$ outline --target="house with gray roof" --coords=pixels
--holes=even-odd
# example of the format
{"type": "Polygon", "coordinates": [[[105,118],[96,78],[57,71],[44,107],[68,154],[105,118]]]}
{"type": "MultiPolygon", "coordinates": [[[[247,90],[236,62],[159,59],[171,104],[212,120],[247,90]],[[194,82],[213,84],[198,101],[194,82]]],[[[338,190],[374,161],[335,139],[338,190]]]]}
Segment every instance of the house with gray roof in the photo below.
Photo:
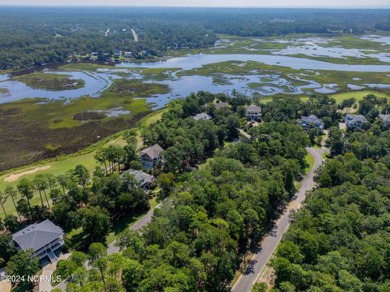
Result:
{"type": "Polygon", "coordinates": [[[198,121],[199,120],[208,120],[212,119],[212,117],[206,113],[200,113],[196,115],[193,118],[198,121]]]}
{"type": "Polygon", "coordinates": [[[12,237],[17,249],[26,251],[32,249],[34,252],[34,256],[39,260],[48,257],[51,262],[57,258],[55,252],[59,250],[64,244],[64,231],[58,226],[53,223],[49,220],[44,221],[39,223],[32,224],[21,230],[15,233],[12,237]]]}
{"type": "Polygon", "coordinates": [[[149,169],[153,168],[161,159],[162,158],[161,153],[163,150],[163,148],[157,144],[154,145],[145,149],[141,151],[141,155],[140,156],[141,162],[144,168],[149,169]]]}
{"type": "Polygon", "coordinates": [[[134,170],[130,169],[123,173],[128,173],[132,174],[135,178],[136,180],[144,190],[148,190],[151,184],[155,179],[155,177],[144,172],[138,170],[134,170]]]}
{"type": "Polygon", "coordinates": [[[229,109],[230,107],[230,105],[226,102],[216,102],[218,103],[214,103],[214,106],[216,110],[218,110],[229,109]]]}
{"type": "Polygon", "coordinates": [[[379,118],[383,121],[383,126],[384,124],[385,128],[390,128],[390,114],[379,114],[379,118]]]}
{"type": "Polygon", "coordinates": [[[324,128],[324,124],[323,121],[316,116],[314,115],[310,115],[308,116],[301,116],[300,120],[299,118],[298,120],[298,124],[300,124],[304,129],[308,129],[312,127],[319,129],[323,129],[324,128]]]}
{"type": "Polygon", "coordinates": [[[262,114],[261,107],[259,106],[254,105],[250,105],[245,108],[245,110],[246,116],[248,120],[253,121],[260,121],[262,116],[262,114]]]}
{"type": "Polygon", "coordinates": [[[348,114],[345,118],[345,125],[346,123],[347,130],[352,130],[363,129],[361,128],[368,124],[368,122],[363,115],[354,115],[348,114]]]}

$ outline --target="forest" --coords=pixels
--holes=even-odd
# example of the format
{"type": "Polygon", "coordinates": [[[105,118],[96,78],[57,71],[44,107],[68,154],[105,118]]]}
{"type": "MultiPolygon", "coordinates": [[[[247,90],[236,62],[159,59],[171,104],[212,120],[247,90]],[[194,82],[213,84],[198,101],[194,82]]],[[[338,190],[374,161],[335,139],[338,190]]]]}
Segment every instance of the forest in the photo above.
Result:
{"type": "Polygon", "coordinates": [[[93,60],[108,61],[119,60],[120,55],[125,55],[132,59],[148,59],[165,56],[168,50],[193,49],[200,49],[214,45],[218,34],[226,34],[242,36],[280,36],[297,33],[334,34],[343,33],[364,34],[390,30],[390,10],[373,10],[279,9],[238,9],[162,8],[74,8],[44,8],[2,7],[0,10],[0,70],[18,70],[50,63],[61,63],[69,61],[90,60],[93,54],[93,60]],[[133,36],[133,29],[137,36],[133,36]]]}
{"type": "MultiPolygon", "coordinates": [[[[390,287],[390,238],[389,233],[390,157],[390,131],[374,118],[381,111],[388,111],[388,103],[369,95],[359,105],[359,112],[367,115],[372,123],[367,129],[359,131],[349,131],[344,134],[336,127],[331,126],[329,144],[332,156],[317,174],[318,188],[310,193],[304,208],[293,216],[291,227],[278,249],[277,254],[272,263],[276,274],[277,291],[388,291],[390,287]]],[[[260,284],[257,291],[264,291],[265,286],[260,284]]]]}

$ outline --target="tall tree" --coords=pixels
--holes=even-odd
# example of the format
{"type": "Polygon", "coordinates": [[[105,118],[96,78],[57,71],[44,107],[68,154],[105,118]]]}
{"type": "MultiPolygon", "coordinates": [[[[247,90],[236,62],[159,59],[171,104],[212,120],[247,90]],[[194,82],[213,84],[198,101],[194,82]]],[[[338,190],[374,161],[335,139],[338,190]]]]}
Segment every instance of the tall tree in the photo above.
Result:
{"type": "Polygon", "coordinates": [[[30,200],[32,199],[33,195],[33,187],[31,183],[28,179],[24,178],[17,184],[17,188],[20,194],[25,197],[29,210],[31,218],[32,218],[32,210],[30,200]]]}
{"type": "Polygon", "coordinates": [[[62,189],[63,193],[64,196],[66,193],[67,188],[69,183],[69,177],[66,175],[58,175],[56,178],[58,182],[62,189]]]}
{"type": "MultiPolygon", "coordinates": [[[[40,267],[39,262],[37,258],[33,257],[34,252],[31,250],[26,251],[21,250],[17,254],[10,258],[6,266],[6,271],[8,275],[17,275],[21,278],[27,279],[28,276],[34,276],[38,272],[40,267]]],[[[30,291],[34,283],[26,280],[27,281],[21,281],[18,283],[18,287],[21,288],[21,291],[30,291]]]]}
{"type": "Polygon", "coordinates": [[[17,209],[17,206],[15,201],[17,198],[17,194],[18,194],[14,187],[9,185],[5,189],[5,193],[10,197],[12,201],[17,214],[19,219],[19,222],[21,222],[21,218],[19,213],[17,209]]]}
{"type": "Polygon", "coordinates": [[[0,191],[0,204],[4,213],[5,218],[7,215],[6,211],[4,206],[8,198],[8,195],[2,191],[0,191]]]}
{"type": "Polygon", "coordinates": [[[90,178],[90,175],[88,169],[84,166],[80,164],[75,167],[75,168],[72,172],[73,177],[75,178],[77,183],[79,184],[84,188],[85,188],[90,178]]]}
{"type": "Polygon", "coordinates": [[[47,188],[49,188],[49,183],[48,178],[47,176],[43,174],[38,174],[34,179],[36,186],[41,193],[42,191],[45,197],[48,208],[50,209],[50,205],[46,191],[47,188]]]}
{"type": "Polygon", "coordinates": [[[42,191],[40,185],[41,181],[39,177],[36,176],[33,180],[32,182],[36,190],[38,190],[38,191],[40,198],[42,207],[43,209],[44,205],[42,194],[42,191]]]}

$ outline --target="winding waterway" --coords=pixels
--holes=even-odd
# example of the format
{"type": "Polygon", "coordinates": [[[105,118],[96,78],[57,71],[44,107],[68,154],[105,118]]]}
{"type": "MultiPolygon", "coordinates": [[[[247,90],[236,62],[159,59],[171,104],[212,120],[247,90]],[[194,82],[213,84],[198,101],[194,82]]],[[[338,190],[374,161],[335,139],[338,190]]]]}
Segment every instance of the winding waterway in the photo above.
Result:
{"type": "MultiPolygon", "coordinates": [[[[66,72],[50,69],[44,71],[48,73],[61,73],[70,75],[72,79],[82,79],[85,83],[84,88],[55,91],[39,89],[34,89],[6,75],[0,75],[0,88],[6,89],[6,93],[0,94],[0,103],[5,103],[27,98],[69,99],[84,96],[97,97],[110,86],[113,80],[121,77],[117,75],[118,71],[127,72],[133,80],[144,77],[131,71],[135,68],[180,68],[184,70],[190,70],[210,64],[231,61],[240,61],[244,62],[251,61],[263,63],[268,65],[289,67],[293,69],[315,70],[370,72],[390,72],[390,65],[355,65],[337,64],[308,59],[277,55],[226,54],[208,55],[199,54],[176,58],[172,58],[165,61],[138,63],[125,63],[117,64],[117,69],[98,70],[94,72],[66,72]]],[[[179,77],[174,73],[172,78],[158,82],[170,86],[170,93],[148,98],[148,102],[153,103],[154,108],[160,108],[172,99],[186,96],[193,92],[201,90],[208,91],[213,93],[222,92],[230,93],[233,89],[249,95],[256,93],[265,96],[279,93],[300,94],[309,88],[322,93],[332,93],[337,91],[337,84],[320,84],[311,80],[304,80],[294,75],[293,79],[305,82],[307,84],[298,86],[292,84],[292,80],[287,80],[278,75],[246,75],[242,76],[228,75],[222,75],[223,82],[215,82],[215,76],[199,76],[195,75],[179,77]],[[251,83],[261,83],[259,87],[247,86],[251,83]]],[[[151,79],[144,82],[156,82],[151,79]]],[[[354,89],[353,83],[350,89],[354,89]]]]}

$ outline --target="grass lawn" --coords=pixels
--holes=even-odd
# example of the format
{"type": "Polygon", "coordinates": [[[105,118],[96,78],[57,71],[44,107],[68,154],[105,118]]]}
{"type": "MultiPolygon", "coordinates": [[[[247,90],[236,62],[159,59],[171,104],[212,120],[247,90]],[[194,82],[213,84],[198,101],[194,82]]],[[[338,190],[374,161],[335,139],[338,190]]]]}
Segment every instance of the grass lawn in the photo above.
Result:
{"type": "Polygon", "coordinates": [[[370,90],[365,90],[361,91],[353,91],[340,93],[334,94],[328,96],[335,99],[337,103],[341,103],[344,100],[350,98],[354,98],[358,101],[362,100],[364,97],[370,94],[376,95],[378,97],[384,97],[388,99],[390,99],[390,94],[388,94],[376,91],[370,90]]]}
{"type": "MultiPolygon", "coordinates": [[[[106,242],[107,245],[111,244],[118,236],[121,233],[128,228],[129,228],[135,223],[143,216],[146,214],[143,212],[138,212],[133,214],[130,216],[124,218],[114,223],[116,224],[112,227],[112,231],[108,234],[106,242]]],[[[153,198],[149,200],[150,206],[150,210],[157,206],[158,202],[157,204],[156,198],[153,198]]]]}
{"type": "Polygon", "coordinates": [[[314,166],[314,161],[315,163],[313,156],[311,156],[308,152],[305,157],[305,160],[306,162],[309,166],[305,168],[305,174],[308,174],[310,171],[314,166]]]}

